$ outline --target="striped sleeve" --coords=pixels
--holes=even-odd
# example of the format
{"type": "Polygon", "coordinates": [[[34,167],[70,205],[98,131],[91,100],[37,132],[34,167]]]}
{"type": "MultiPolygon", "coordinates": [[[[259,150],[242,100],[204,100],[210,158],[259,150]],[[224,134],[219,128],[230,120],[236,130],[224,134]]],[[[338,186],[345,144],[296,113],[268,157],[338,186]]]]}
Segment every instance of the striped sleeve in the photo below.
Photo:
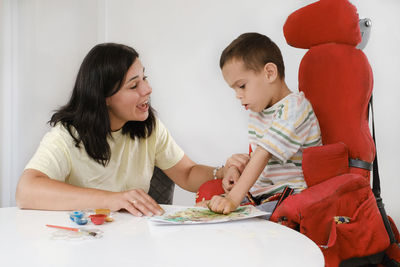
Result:
{"type": "Polygon", "coordinates": [[[261,146],[285,164],[297,151],[304,147],[318,145],[320,142],[320,132],[318,122],[314,113],[311,105],[308,100],[300,96],[288,99],[280,105],[274,115],[274,118],[270,126],[258,144],[261,146]]]}

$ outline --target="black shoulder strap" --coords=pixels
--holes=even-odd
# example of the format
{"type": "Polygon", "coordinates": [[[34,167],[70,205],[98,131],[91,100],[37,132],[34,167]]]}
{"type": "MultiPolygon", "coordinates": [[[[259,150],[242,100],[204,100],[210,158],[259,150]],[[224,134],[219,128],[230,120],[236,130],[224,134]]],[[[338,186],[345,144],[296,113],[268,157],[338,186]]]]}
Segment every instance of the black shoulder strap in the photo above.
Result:
{"type": "Polygon", "coordinates": [[[375,146],[375,157],[373,163],[373,186],[372,190],[376,198],[380,198],[381,190],[380,185],[380,181],[378,167],[377,150],[375,134],[374,118],[373,103],[373,99],[372,94],[369,103],[371,111],[372,131],[372,135],[375,146]]]}
{"type": "Polygon", "coordinates": [[[375,146],[375,156],[373,164],[373,186],[372,190],[374,194],[377,204],[379,210],[381,214],[385,227],[390,239],[390,243],[396,243],[395,235],[394,234],[387,216],[382,199],[380,195],[381,191],[380,185],[380,181],[378,167],[377,150],[375,134],[374,120],[373,105],[373,99],[372,94],[369,103],[371,110],[372,132],[374,142],[375,146]]]}

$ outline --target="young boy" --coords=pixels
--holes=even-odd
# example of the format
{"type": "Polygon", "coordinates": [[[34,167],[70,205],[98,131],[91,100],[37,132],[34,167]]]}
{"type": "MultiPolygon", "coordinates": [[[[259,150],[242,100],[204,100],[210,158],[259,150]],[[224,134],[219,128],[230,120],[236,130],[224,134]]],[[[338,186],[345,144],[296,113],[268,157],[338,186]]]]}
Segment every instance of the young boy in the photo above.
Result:
{"type": "MultiPolygon", "coordinates": [[[[281,53],[277,45],[266,36],[256,33],[244,33],[232,42],[222,53],[220,60],[220,65],[224,79],[235,92],[237,97],[245,109],[250,111],[248,128],[251,156],[239,178],[225,196],[214,196],[207,205],[213,211],[227,214],[236,209],[240,204],[248,192],[255,198],[265,198],[281,191],[287,186],[294,189],[295,193],[306,188],[301,166],[302,160],[302,152],[306,147],[321,145],[320,127],[311,105],[302,92],[296,93],[290,91],[285,82],[284,65],[281,53]]],[[[225,175],[223,184],[227,184],[230,175],[225,175]]],[[[267,205],[266,209],[271,212],[275,206],[267,205]]]]}

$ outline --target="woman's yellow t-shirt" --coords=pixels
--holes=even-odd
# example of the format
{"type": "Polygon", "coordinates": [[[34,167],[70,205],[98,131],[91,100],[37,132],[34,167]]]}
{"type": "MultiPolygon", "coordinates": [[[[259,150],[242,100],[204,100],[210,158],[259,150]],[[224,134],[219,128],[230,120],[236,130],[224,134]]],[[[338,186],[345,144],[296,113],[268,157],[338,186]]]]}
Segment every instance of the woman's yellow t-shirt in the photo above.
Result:
{"type": "Polygon", "coordinates": [[[180,161],[184,155],[183,151],[175,142],[168,131],[159,119],[156,119],[156,126],[149,138],[131,139],[129,134],[122,135],[122,130],[112,133],[112,138],[108,138],[108,142],[111,150],[111,157],[109,163],[105,167],[89,157],[82,145],[81,148],[77,148],[73,139],[66,128],[59,123],[48,132],[43,138],[39,147],[33,157],[24,169],[35,169],[45,174],[52,179],[58,180],[75,186],[101,189],[116,192],[140,188],[148,192],[150,185],[150,180],[153,174],[154,166],[164,170],[172,167],[180,161]]]}

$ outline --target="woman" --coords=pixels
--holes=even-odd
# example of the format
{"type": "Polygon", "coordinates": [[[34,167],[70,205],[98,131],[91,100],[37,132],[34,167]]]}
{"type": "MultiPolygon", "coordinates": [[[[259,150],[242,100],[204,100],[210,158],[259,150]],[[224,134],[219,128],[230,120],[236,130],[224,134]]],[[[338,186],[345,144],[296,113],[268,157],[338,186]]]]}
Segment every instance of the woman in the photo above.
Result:
{"type": "Polygon", "coordinates": [[[44,137],[37,151],[26,167],[20,179],[16,194],[17,205],[21,208],[59,210],[67,210],[93,208],[108,208],[113,211],[125,209],[136,216],[162,214],[162,208],[147,194],[154,167],[158,166],[177,184],[184,189],[195,192],[202,183],[216,177],[222,177],[225,168],[220,169],[196,164],[188,158],[174,141],[165,127],[155,115],[149,101],[152,90],[145,76],[145,70],[134,48],[119,44],[107,43],[97,45],[90,51],[83,61],[77,76],[76,82],[69,102],[55,113],[50,120],[51,129],[44,137]]]}

